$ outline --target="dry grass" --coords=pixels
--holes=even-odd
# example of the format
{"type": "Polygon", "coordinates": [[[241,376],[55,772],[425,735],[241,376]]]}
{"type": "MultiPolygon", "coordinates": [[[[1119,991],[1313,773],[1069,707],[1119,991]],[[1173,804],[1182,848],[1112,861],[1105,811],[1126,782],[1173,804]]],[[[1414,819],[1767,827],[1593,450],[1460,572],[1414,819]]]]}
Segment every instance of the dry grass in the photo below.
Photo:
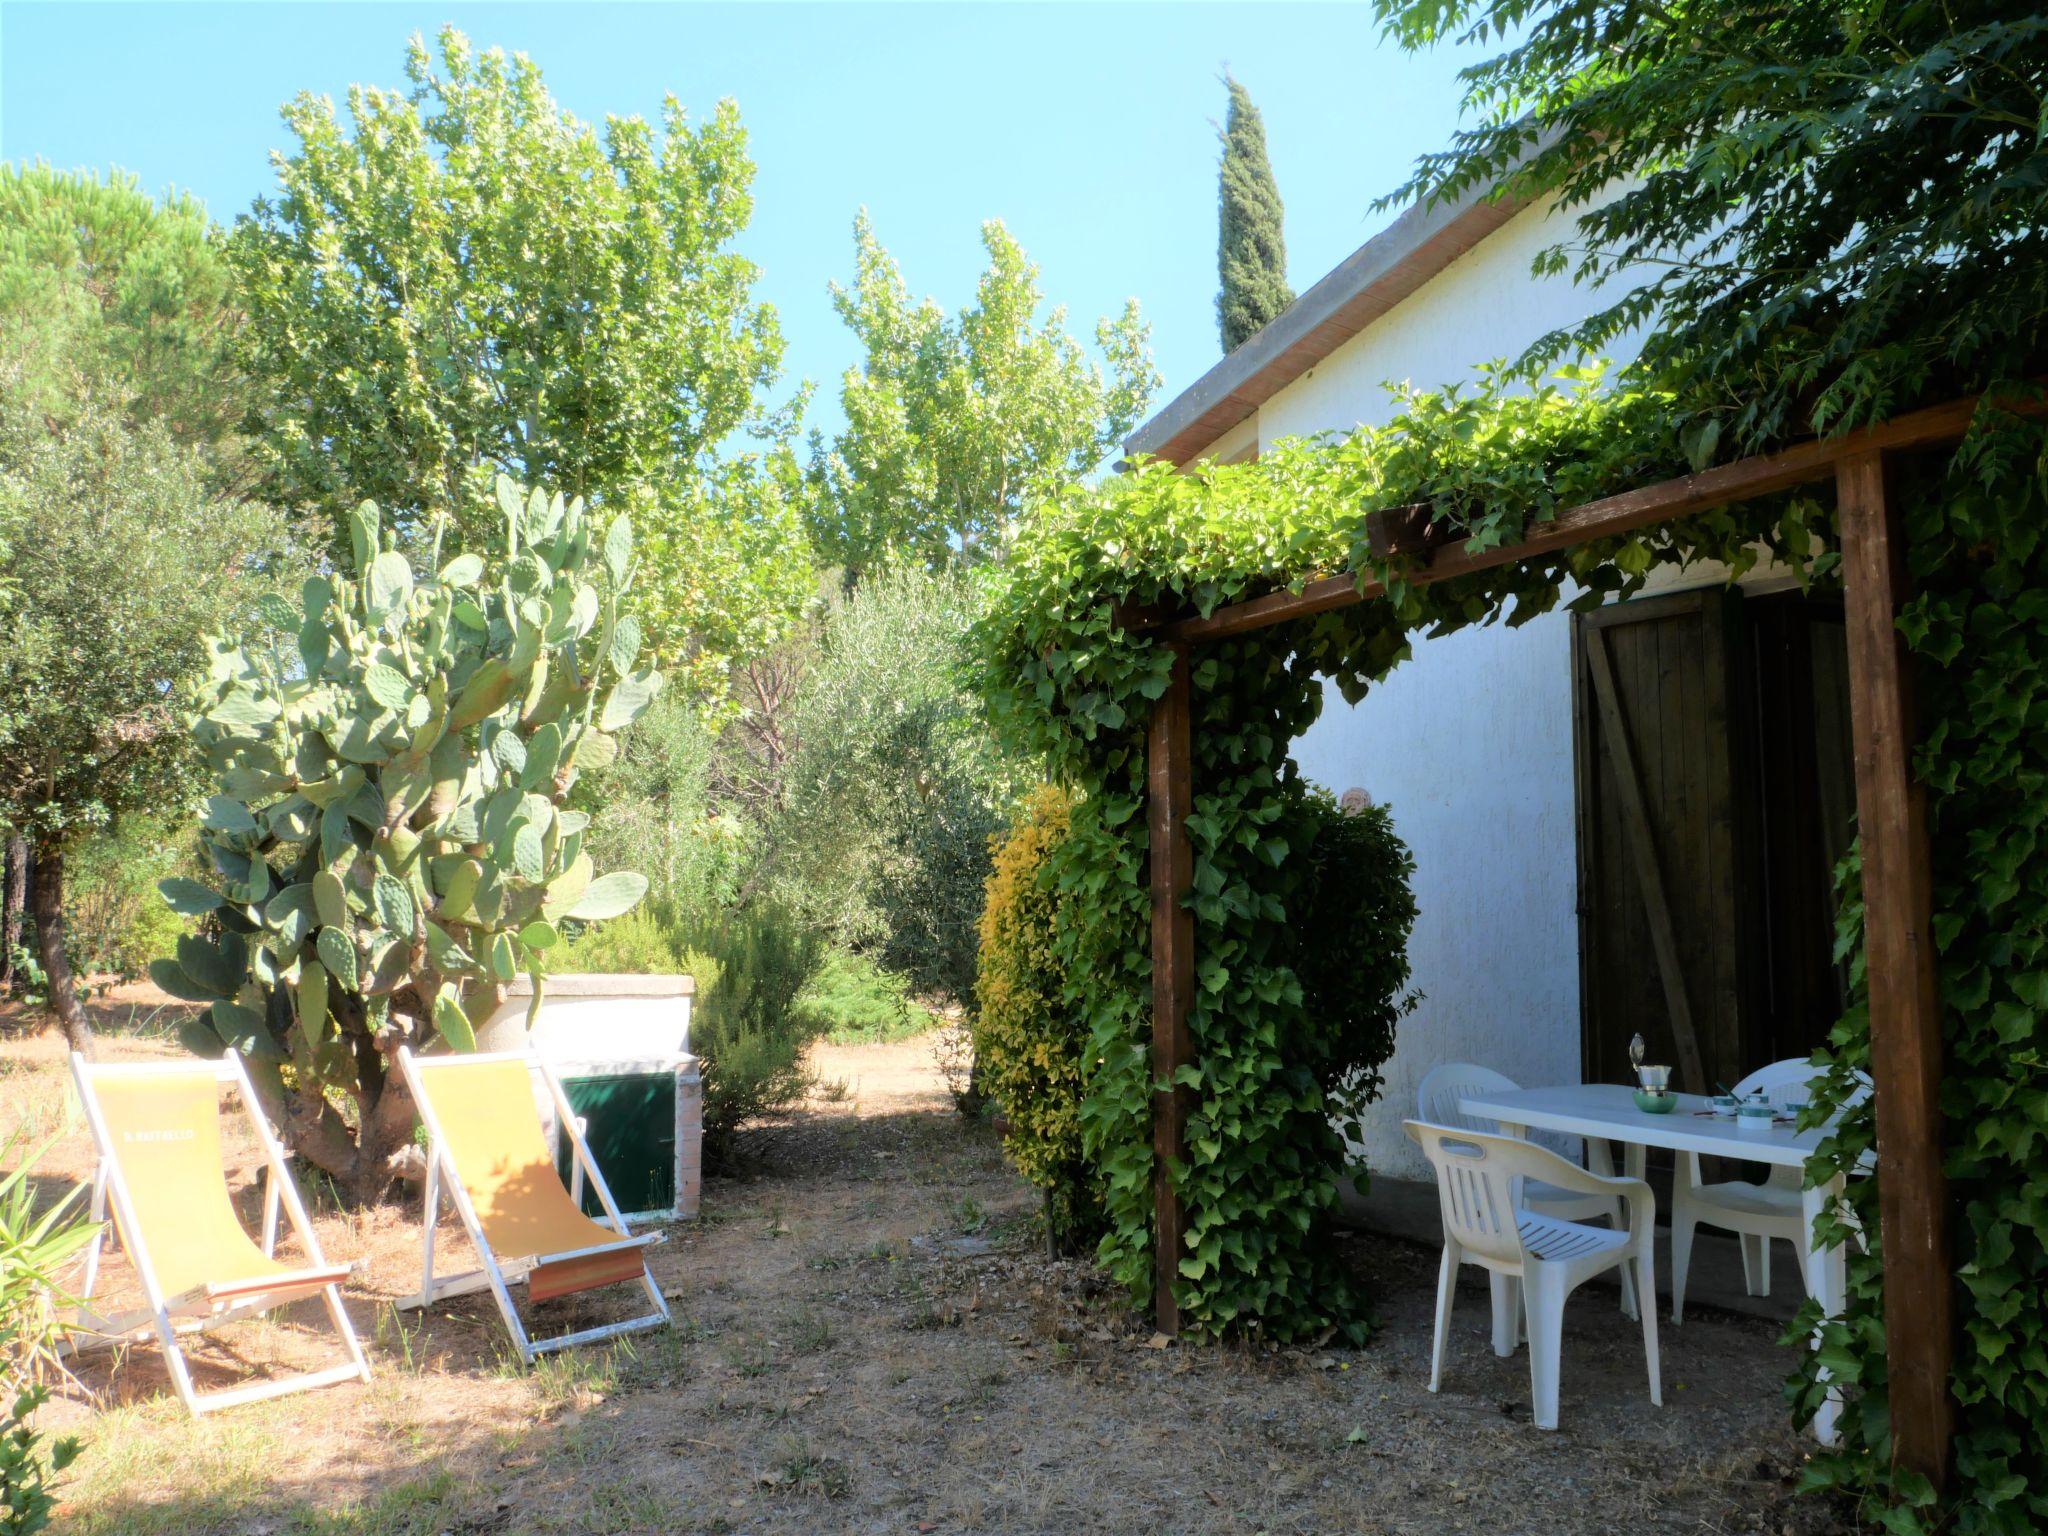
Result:
{"type": "MultiPolygon", "coordinates": [[[[1089,1265],[1046,1262],[1033,1239],[1034,1204],[987,1131],[953,1118],[925,1042],[821,1049],[817,1069],[845,1089],[757,1138],[759,1176],[707,1187],[703,1222],[676,1230],[656,1260],[678,1327],[521,1373],[508,1364],[495,1315],[480,1298],[402,1319],[388,1303],[417,1284],[417,1206],[352,1219],[323,1203],[318,1225],[330,1254],[362,1263],[350,1307],[374,1349],[377,1381],[186,1421],[151,1350],[97,1365],[51,1418],[87,1435],[62,1525],[85,1536],[144,1533],[735,1532],[1390,1532],[1826,1531],[1833,1512],[1789,1497],[1804,1444],[1785,1427],[1776,1387],[1787,1364],[1767,1325],[1707,1316],[1665,1333],[1667,1407],[1647,1407],[1638,1338],[1597,1291],[1575,1302],[1568,1324],[1563,1431],[1547,1435],[1528,1426],[1525,1361],[1496,1361],[1486,1346],[1484,1290],[1462,1294],[1444,1393],[1425,1392],[1434,1255],[1377,1240],[1347,1244],[1377,1294],[1383,1329],[1364,1352],[1159,1347],[1089,1265]]],[[[309,1311],[230,1329],[200,1349],[201,1377],[218,1382],[317,1358],[327,1346],[309,1311]]],[[[0,1043],[0,1121],[64,1122],[61,1052],[44,1039],[0,1043]]],[[[77,1179],[87,1166],[76,1134],[53,1149],[50,1172],[77,1179]]],[[[598,1304],[544,1308],[543,1325],[605,1315],[598,1304]]],[[[170,1048],[119,1041],[119,1054],[170,1048]]]]}

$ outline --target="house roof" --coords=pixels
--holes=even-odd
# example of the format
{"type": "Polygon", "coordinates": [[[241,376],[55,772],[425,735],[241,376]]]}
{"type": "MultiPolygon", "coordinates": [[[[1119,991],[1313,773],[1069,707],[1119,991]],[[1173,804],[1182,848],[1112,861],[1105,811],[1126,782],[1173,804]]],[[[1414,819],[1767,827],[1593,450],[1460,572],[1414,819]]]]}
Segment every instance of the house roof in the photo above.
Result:
{"type": "Polygon", "coordinates": [[[1260,405],[1397,305],[1527,206],[1527,200],[1478,187],[1457,199],[1415,205],[1362,246],[1248,341],[1229,354],[1125,440],[1126,456],[1147,455],[1176,464],[1185,463],[1256,412],[1260,405]]]}

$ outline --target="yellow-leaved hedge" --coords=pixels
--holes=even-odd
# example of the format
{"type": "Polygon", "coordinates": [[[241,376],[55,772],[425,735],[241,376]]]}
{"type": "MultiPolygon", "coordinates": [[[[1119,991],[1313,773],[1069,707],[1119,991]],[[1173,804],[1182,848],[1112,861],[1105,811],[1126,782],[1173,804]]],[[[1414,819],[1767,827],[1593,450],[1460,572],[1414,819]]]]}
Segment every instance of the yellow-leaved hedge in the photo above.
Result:
{"type": "Polygon", "coordinates": [[[1029,796],[1008,836],[997,847],[981,920],[974,1047],[980,1086],[1008,1120],[1007,1149],[1020,1172],[1044,1193],[1049,1240],[1067,1252],[1092,1248],[1103,1229],[1103,1214],[1084,1155],[1079,1108],[1083,1087],[1081,1072],[1088,1034],[1086,1019],[1070,999],[1056,940],[1059,905],[1044,876],[1050,855],[1068,837],[1072,799],[1068,792],[1048,784],[1029,796]]]}

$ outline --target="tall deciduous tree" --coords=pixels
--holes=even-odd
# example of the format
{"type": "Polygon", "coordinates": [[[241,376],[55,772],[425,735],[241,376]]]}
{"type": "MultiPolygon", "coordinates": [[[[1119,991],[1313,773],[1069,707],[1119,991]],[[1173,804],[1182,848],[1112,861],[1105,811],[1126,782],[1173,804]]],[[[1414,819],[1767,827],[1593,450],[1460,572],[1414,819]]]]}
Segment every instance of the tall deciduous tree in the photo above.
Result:
{"type": "Polygon", "coordinates": [[[1219,174],[1218,294],[1217,313],[1223,350],[1231,353],[1286,309],[1296,297],[1286,278],[1283,204],[1271,169],[1261,114],[1242,85],[1226,75],[1229,98],[1219,174]]]}
{"type": "Polygon", "coordinates": [[[826,562],[864,569],[896,551],[935,565],[983,554],[1017,513],[1030,489],[1076,480],[1100,464],[1141,416],[1159,381],[1135,299],[1115,319],[1098,320],[1094,337],[1103,361],[1097,362],[1067,333],[1065,308],[1056,306],[1042,318],[1038,271],[999,220],[984,224],[981,235],[989,260],[972,303],[950,318],[933,300],[915,301],[864,211],[855,225],[856,275],[851,287],[832,286],[835,306],[862,346],[863,360],[843,375],[841,398],[848,425],[830,446],[813,437],[813,546],[826,562]]]}
{"type": "Polygon", "coordinates": [[[792,475],[720,460],[720,444],[751,428],[786,468],[794,408],[765,412],[760,397],[778,376],[784,345],[774,310],[751,296],[758,269],[731,247],[751,217],[753,168],[736,106],[726,101],[698,128],[671,97],[658,126],[636,117],[609,117],[601,134],[556,105],[531,59],[473,48],[447,27],[436,59],[417,35],[408,49],[405,90],[350,89],[346,130],[329,99],[301,94],[282,113],[298,145],[275,159],[280,188],[239,225],[232,246],[249,312],[249,362],[278,394],[265,435],[279,499],[333,529],[360,498],[377,500],[393,523],[417,531],[442,514],[482,536],[496,517],[486,494],[495,473],[547,484],[633,516],[648,538],[650,643],[704,681],[720,676],[726,653],[809,594],[799,515],[778,492],[792,475]],[[738,586],[717,579],[730,569],[749,573],[738,586]]]}
{"type": "Polygon", "coordinates": [[[1513,46],[1465,71],[1468,113],[1477,120],[1381,206],[1498,186],[1580,210],[1572,239],[1542,253],[1539,268],[1607,285],[1612,298],[1585,322],[1541,339],[1523,362],[1538,369],[1646,327],[1640,369],[1682,396],[1701,457],[1722,445],[1753,449],[1789,434],[1850,428],[1930,399],[2039,376],[2048,321],[2048,20],[2035,8],[1979,0],[1955,5],[1737,6],[1698,2],[1616,7],[1520,0],[1377,0],[1389,32],[1405,45],[1514,38],[1513,46]]]}

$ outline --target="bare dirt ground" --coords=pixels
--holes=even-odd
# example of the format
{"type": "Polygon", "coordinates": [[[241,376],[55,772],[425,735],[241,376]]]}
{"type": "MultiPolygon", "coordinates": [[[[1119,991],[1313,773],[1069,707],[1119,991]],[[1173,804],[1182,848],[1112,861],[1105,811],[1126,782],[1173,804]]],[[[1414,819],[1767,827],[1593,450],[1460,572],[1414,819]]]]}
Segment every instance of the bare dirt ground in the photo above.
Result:
{"type": "MultiPolygon", "coordinates": [[[[1346,1240],[1346,1255],[1373,1285],[1381,1326],[1364,1351],[1155,1346],[1150,1330],[1086,1263],[1047,1261],[1034,1234],[1035,1198],[1007,1167],[991,1131],[955,1117],[925,1040],[820,1049],[814,1064],[829,1084],[799,1116],[751,1135],[758,1172],[706,1184],[703,1220],[675,1228],[654,1263],[678,1319],[674,1330],[516,1370],[488,1300],[469,1297],[424,1316],[391,1308],[418,1284],[417,1202],[352,1217],[315,1196],[327,1255],[358,1262],[349,1308],[372,1351],[376,1380],[186,1420],[152,1348],[91,1362],[47,1419],[86,1438],[59,1528],[85,1533],[218,1533],[747,1532],[1345,1533],[1832,1532],[1838,1512],[1790,1493],[1807,1445],[1786,1426],[1778,1389],[1788,1362],[1769,1325],[1708,1315],[1664,1332],[1666,1407],[1647,1404],[1639,1335],[1598,1291],[1577,1298],[1567,1320],[1562,1430],[1549,1435],[1529,1425],[1526,1360],[1490,1354],[1483,1285],[1461,1290],[1443,1393],[1425,1391],[1436,1254],[1366,1236],[1346,1240]]],[[[58,1138],[41,1169],[57,1187],[88,1174],[88,1146],[67,1106],[60,1047],[50,1035],[0,1039],[0,1136],[17,1123],[58,1138]]],[[[314,1307],[228,1329],[194,1351],[202,1386],[318,1362],[330,1348],[314,1307]]],[[[538,1309],[543,1330],[622,1315],[624,1304],[570,1299],[538,1309]]],[[[169,1043],[120,1036],[106,1042],[112,1057],[171,1053],[169,1043]]],[[[254,1147],[230,1137],[235,1186],[246,1196],[254,1147]]],[[[444,1228],[448,1267],[468,1267],[459,1228],[444,1228]]],[[[119,1023],[134,998],[101,1005],[119,1023]]]]}

